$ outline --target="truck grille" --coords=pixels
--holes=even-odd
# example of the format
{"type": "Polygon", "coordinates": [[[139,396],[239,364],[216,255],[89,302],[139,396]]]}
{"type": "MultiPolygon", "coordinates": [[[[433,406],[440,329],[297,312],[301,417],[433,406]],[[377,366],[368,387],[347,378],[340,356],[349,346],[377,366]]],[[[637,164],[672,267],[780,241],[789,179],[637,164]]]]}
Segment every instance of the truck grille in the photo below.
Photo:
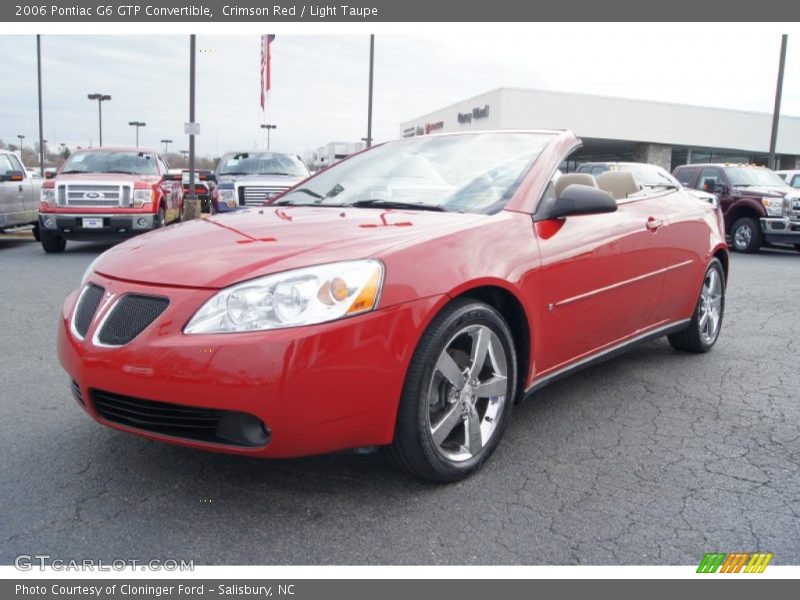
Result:
{"type": "Polygon", "coordinates": [[[131,187],[126,185],[90,184],[61,184],[58,193],[59,203],[66,206],[89,207],[105,207],[126,206],[130,205],[131,187]]]}
{"type": "Polygon", "coordinates": [[[121,297],[103,323],[98,336],[99,343],[110,346],[119,346],[129,343],[162,314],[169,304],[168,298],[133,294],[128,294],[121,297]]]}
{"type": "Polygon", "coordinates": [[[104,288],[89,283],[81,295],[80,300],[75,310],[73,321],[75,330],[81,337],[85,337],[92,319],[103,296],[104,292],[104,288]]]}
{"type": "Polygon", "coordinates": [[[239,188],[239,205],[263,205],[265,201],[286,191],[291,186],[243,186],[239,188]]]}
{"type": "Polygon", "coordinates": [[[257,447],[265,445],[270,440],[270,435],[265,425],[257,418],[249,414],[235,411],[196,407],[143,399],[92,389],[90,393],[93,405],[101,417],[108,421],[128,427],[153,433],[197,441],[249,447],[257,447]]]}
{"type": "Polygon", "coordinates": [[[800,199],[794,199],[792,205],[792,215],[793,219],[800,219],[800,199]]]}

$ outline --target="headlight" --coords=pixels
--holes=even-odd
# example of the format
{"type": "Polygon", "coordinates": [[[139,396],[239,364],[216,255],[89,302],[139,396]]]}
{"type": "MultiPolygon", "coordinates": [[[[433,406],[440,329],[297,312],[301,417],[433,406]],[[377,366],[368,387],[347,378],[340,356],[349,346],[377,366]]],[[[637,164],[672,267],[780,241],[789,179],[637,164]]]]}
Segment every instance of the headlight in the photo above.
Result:
{"type": "Polygon", "coordinates": [[[762,200],[762,204],[765,208],[768,216],[775,217],[780,217],[783,213],[783,209],[784,199],[779,197],[763,197],[762,200]]]}
{"type": "Polygon", "coordinates": [[[229,287],[219,292],[204,304],[185,327],[184,333],[193,334],[258,331],[322,323],[366,312],[376,308],[383,284],[383,264],[376,260],[362,260],[335,263],[293,270],[252,280],[229,287]]]}
{"type": "Polygon", "coordinates": [[[51,207],[55,206],[56,202],[56,192],[54,188],[41,188],[41,202],[46,204],[51,207]]]}
{"type": "Polygon", "coordinates": [[[146,204],[152,203],[154,193],[152,189],[135,189],[133,193],[133,204],[134,208],[142,208],[146,204]]]}
{"type": "Polygon", "coordinates": [[[235,190],[228,188],[218,188],[218,201],[224,203],[231,208],[235,208],[237,204],[235,194],[235,190]]]}

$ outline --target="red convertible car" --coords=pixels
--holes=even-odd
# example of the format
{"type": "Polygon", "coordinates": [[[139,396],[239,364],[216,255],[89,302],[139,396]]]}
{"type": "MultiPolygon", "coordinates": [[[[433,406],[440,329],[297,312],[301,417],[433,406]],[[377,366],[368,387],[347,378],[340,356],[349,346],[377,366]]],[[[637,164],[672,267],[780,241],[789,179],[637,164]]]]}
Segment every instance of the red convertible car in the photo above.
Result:
{"type": "Polygon", "coordinates": [[[113,428],[190,447],[260,457],[289,457],[384,445],[398,464],[421,478],[446,482],[461,479],[478,469],[498,445],[518,400],[564,375],[662,335],[677,349],[701,353],[717,341],[723,316],[728,257],[719,209],[668,184],[642,187],[629,172],[560,175],[558,167],[581,143],[566,131],[501,131],[415,137],[387,143],[353,156],[290,189],[270,204],[145,234],[104,252],[88,269],[78,289],[65,300],[58,335],[59,360],[70,375],[75,398],[92,418],[113,428]]]}

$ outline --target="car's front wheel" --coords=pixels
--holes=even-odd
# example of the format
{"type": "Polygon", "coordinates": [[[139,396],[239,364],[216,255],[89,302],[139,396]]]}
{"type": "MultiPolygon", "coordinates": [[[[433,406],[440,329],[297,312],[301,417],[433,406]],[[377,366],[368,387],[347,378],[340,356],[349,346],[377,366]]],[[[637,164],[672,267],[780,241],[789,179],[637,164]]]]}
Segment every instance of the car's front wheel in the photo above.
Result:
{"type": "Polygon", "coordinates": [[[732,245],[735,250],[740,252],[751,253],[757,252],[760,248],[762,244],[762,235],[758,223],[755,219],[748,217],[744,217],[737,220],[733,225],[731,232],[732,245]]]}
{"type": "Polygon", "coordinates": [[[497,446],[507,425],[514,403],[517,379],[517,362],[513,337],[504,319],[493,307],[480,302],[467,299],[454,302],[435,318],[422,337],[409,367],[399,407],[394,441],[388,452],[395,462],[415,476],[438,482],[453,482],[468,476],[483,464],[497,446]]]}
{"type": "Polygon", "coordinates": [[[66,247],[66,239],[62,236],[53,235],[44,231],[40,231],[39,235],[40,237],[40,242],[43,248],[46,253],[59,253],[64,251],[66,247]]]}
{"type": "Polygon", "coordinates": [[[721,262],[715,258],[710,262],[705,275],[694,315],[688,327],[684,330],[667,337],[673,347],[679,350],[701,353],[710,350],[716,342],[721,328],[725,305],[725,287],[724,272],[721,262]]]}

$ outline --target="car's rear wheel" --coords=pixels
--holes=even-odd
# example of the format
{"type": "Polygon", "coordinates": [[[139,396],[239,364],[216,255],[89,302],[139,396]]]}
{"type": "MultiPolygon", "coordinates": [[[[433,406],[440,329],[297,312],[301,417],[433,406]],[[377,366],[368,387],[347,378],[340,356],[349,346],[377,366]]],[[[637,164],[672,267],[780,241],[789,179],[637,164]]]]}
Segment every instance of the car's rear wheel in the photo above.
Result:
{"type": "Polygon", "coordinates": [[[763,243],[762,236],[759,226],[756,220],[750,217],[744,217],[737,220],[732,227],[731,234],[732,245],[735,251],[750,253],[757,252],[763,243]]]}
{"type": "Polygon", "coordinates": [[[725,288],[724,271],[719,260],[715,258],[711,262],[708,267],[704,278],[695,312],[689,326],[684,330],[668,337],[670,344],[675,348],[679,350],[699,353],[706,352],[712,348],[718,338],[724,313],[725,301],[725,288]]]}
{"type": "Polygon", "coordinates": [[[513,338],[508,326],[500,314],[493,308],[481,302],[465,299],[453,303],[435,318],[422,337],[409,367],[399,407],[394,441],[389,450],[390,455],[399,466],[416,476],[437,482],[452,482],[466,477],[478,469],[488,458],[497,446],[507,425],[514,404],[517,376],[517,363],[513,338]]]}
{"type": "Polygon", "coordinates": [[[44,231],[40,231],[40,242],[43,248],[46,253],[59,253],[64,251],[66,246],[66,239],[62,236],[53,235],[44,231]]]}

